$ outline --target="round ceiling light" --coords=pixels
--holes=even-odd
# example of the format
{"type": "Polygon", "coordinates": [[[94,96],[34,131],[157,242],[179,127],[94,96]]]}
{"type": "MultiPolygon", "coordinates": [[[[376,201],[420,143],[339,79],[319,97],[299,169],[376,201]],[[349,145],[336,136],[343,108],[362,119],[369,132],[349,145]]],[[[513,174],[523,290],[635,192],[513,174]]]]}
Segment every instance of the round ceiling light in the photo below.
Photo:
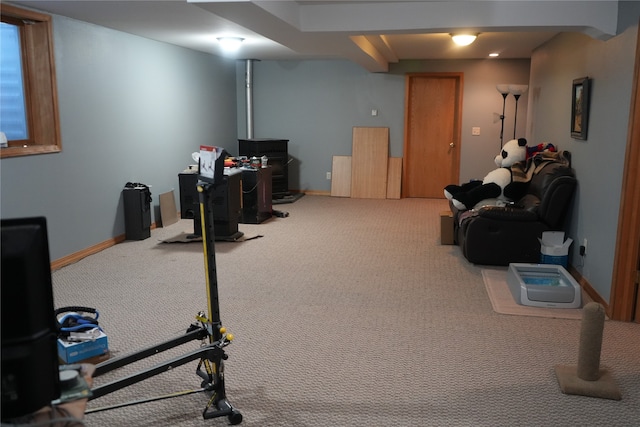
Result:
{"type": "Polygon", "coordinates": [[[471,34],[453,34],[451,35],[453,42],[459,46],[465,46],[469,45],[475,41],[477,37],[477,35],[471,34]]]}
{"type": "Polygon", "coordinates": [[[239,37],[218,37],[217,40],[220,44],[223,49],[226,50],[230,50],[230,51],[239,49],[240,46],[244,40],[243,38],[239,37]]]}

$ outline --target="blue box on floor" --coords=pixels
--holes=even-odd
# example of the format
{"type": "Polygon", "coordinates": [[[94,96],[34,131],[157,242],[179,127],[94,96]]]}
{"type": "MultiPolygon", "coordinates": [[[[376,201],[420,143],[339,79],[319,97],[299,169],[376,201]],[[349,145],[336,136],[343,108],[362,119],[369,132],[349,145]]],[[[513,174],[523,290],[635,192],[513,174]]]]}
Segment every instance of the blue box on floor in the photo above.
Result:
{"type": "Polygon", "coordinates": [[[76,363],[92,357],[104,355],[108,352],[108,336],[102,332],[100,332],[99,336],[94,340],[79,342],[68,342],[58,338],[58,357],[65,363],[76,363]]]}

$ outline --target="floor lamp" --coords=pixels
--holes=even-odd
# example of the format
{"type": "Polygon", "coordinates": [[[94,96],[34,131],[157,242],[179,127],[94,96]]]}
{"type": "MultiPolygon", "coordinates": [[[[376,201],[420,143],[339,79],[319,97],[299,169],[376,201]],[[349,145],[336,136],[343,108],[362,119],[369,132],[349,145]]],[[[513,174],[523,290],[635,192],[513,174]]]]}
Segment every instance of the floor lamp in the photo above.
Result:
{"type": "Polygon", "coordinates": [[[501,143],[501,150],[503,146],[504,126],[505,112],[506,100],[506,99],[509,93],[509,85],[505,85],[503,84],[501,85],[497,85],[496,88],[502,95],[503,99],[503,105],[502,114],[500,115],[501,125],[500,139],[501,143]]]}
{"type": "Polygon", "coordinates": [[[518,101],[521,95],[527,91],[528,87],[527,85],[509,85],[509,92],[514,95],[515,101],[516,99],[514,118],[514,132],[513,137],[515,140],[516,136],[517,111],[518,105],[518,101]]]}

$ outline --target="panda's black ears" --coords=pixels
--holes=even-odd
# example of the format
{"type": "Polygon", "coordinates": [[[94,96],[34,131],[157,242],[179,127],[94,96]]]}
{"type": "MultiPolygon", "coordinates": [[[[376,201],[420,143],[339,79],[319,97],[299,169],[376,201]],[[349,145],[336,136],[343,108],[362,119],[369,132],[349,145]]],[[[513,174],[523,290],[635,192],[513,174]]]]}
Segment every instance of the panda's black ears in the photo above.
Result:
{"type": "Polygon", "coordinates": [[[522,147],[522,146],[526,146],[527,142],[525,138],[519,138],[518,141],[518,145],[522,147]]]}

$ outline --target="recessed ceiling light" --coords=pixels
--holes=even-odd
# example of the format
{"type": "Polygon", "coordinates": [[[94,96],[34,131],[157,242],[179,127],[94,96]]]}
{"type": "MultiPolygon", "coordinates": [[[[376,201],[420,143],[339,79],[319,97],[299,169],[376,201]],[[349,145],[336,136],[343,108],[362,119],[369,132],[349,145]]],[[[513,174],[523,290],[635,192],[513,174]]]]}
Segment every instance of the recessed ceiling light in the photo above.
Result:
{"type": "Polygon", "coordinates": [[[487,56],[492,57],[498,57],[500,54],[496,52],[492,52],[494,53],[491,53],[487,56]]]}

